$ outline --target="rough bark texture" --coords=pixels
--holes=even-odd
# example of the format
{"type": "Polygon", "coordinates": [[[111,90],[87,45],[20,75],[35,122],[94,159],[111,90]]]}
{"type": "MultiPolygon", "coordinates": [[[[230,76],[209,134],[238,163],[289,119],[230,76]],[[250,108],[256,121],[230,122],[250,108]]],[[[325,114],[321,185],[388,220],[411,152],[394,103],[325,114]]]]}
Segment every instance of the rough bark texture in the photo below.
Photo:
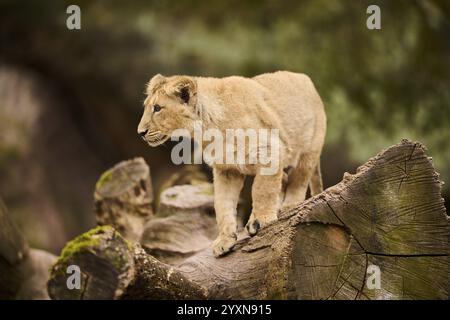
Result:
{"type": "Polygon", "coordinates": [[[136,241],[141,237],[145,222],[152,217],[153,213],[152,207],[153,193],[150,177],[150,170],[148,166],[142,158],[135,159],[121,162],[103,174],[97,183],[94,196],[97,221],[99,225],[113,225],[125,238],[136,241]]]}
{"type": "MultiPolygon", "coordinates": [[[[88,280],[92,288],[96,282],[112,284],[105,292],[94,297],[100,298],[153,299],[157,298],[264,299],[449,299],[450,285],[450,228],[440,191],[441,184],[429,158],[420,144],[405,140],[372,158],[353,175],[346,174],[342,182],[288,211],[280,213],[279,220],[259,231],[252,239],[241,233],[239,242],[231,253],[222,258],[214,258],[209,247],[178,260],[170,266],[145,253],[138,244],[119,246],[109,238],[126,243],[119,235],[113,236],[108,232],[96,235],[97,243],[92,250],[76,250],[63,256],[52,271],[55,276],[66,258],[78,265],[89,259],[88,280]],[[367,267],[371,265],[377,265],[381,271],[381,289],[367,289],[367,267]],[[121,257],[126,257],[128,268],[117,268],[109,257],[102,252],[118,249],[121,257]]],[[[49,281],[50,295],[54,298],[64,298],[65,276],[49,281]]],[[[189,242],[194,233],[178,234],[177,242],[189,242]]],[[[161,237],[147,237],[144,245],[150,247],[153,240],[161,246],[161,237]]],[[[166,230],[176,226],[176,222],[165,221],[166,230]]],[[[187,229],[198,218],[184,220],[187,229]]],[[[87,298],[93,296],[77,294],[76,298],[87,298]]]]}
{"type": "Polygon", "coordinates": [[[56,260],[56,256],[44,251],[30,248],[22,235],[10,219],[6,208],[0,198],[0,299],[48,299],[46,285],[50,272],[50,268],[56,260]]]}

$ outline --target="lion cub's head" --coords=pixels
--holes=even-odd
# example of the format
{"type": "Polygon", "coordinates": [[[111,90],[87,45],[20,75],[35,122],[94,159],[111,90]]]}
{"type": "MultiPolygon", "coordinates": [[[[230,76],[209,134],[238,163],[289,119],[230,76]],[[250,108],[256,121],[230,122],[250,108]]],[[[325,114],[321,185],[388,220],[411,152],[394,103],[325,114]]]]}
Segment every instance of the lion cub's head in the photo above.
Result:
{"type": "Polygon", "coordinates": [[[147,97],[144,102],[144,112],[138,127],[138,134],[151,146],[157,146],[163,143],[169,139],[175,129],[186,129],[192,132],[194,121],[198,119],[196,112],[196,103],[197,85],[195,79],[187,76],[181,76],[165,77],[159,74],[151,79],[148,84],[146,93],[147,97]]]}

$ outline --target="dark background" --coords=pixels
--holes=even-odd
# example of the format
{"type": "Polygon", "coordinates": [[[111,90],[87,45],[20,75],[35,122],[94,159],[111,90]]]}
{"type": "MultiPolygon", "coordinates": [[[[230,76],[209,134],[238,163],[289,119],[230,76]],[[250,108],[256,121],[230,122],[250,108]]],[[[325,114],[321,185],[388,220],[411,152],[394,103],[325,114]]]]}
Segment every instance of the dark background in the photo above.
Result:
{"type": "MultiPolygon", "coordinates": [[[[0,1],[0,195],[32,245],[57,253],[66,241],[94,225],[92,194],[96,180],[103,171],[117,162],[136,156],[144,156],[151,166],[155,190],[177,169],[170,161],[170,147],[150,149],[137,136],[136,129],[142,110],[145,84],[155,73],[215,76],[239,75],[248,76],[278,70],[287,70],[306,73],[313,79],[324,101],[328,117],[328,132],[322,160],[325,187],[340,181],[345,171],[354,172],[356,167],[381,150],[405,138],[420,141],[426,145],[442,180],[450,182],[450,1],[431,0],[361,1],[345,0],[246,1],[242,0],[220,1],[0,1]],[[66,29],[66,7],[77,3],[81,8],[81,30],[75,31],[66,29]],[[366,9],[372,3],[381,7],[382,30],[366,29],[366,9]]],[[[444,185],[444,194],[448,205],[450,188],[444,185]]]]}

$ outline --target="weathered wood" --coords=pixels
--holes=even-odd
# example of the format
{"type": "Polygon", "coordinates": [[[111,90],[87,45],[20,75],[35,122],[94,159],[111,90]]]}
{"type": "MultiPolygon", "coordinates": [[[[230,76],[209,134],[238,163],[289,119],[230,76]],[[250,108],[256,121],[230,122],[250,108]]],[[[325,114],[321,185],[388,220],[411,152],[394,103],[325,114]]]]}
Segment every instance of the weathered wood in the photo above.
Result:
{"type": "Polygon", "coordinates": [[[95,209],[98,225],[112,225],[126,238],[134,241],[138,241],[142,234],[144,225],[153,215],[152,203],[153,199],[153,192],[150,177],[150,169],[142,158],[134,158],[136,159],[121,162],[104,173],[96,184],[96,188],[94,196],[95,200],[95,209]]]}
{"type": "Polygon", "coordinates": [[[139,245],[127,241],[110,226],[103,226],[92,230],[71,241],[64,249],[60,258],[52,270],[52,276],[48,283],[48,289],[50,296],[54,299],[109,299],[126,298],[192,299],[205,297],[201,288],[187,279],[172,267],[162,263],[147,254],[139,245]],[[66,284],[68,275],[66,273],[67,267],[71,265],[77,265],[82,273],[80,290],[69,289],[66,284]]]}
{"type": "Polygon", "coordinates": [[[161,195],[165,190],[175,186],[182,185],[194,185],[204,183],[208,183],[210,179],[209,179],[207,174],[203,171],[201,166],[192,164],[183,166],[178,170],[174,173],[169,176],[162,184],[159,190],[155,194],[155,211],[159,212],[160,201],[161,195]]]}
{"type": "Polygon", "coordinates": [[[176,265],[187,258],[209,247],[211,242],[214,240],[217,234],[216,221],[214,216],[213,197],[213,188],[212,184],[203,182],[193,185],[179,185],[168,188],[161,193],[161,198],[160,207],[156,217],[146,223],[140,243],[147,252],[162,261],[172,265],[176,265]]]}
{"type": "MultiPolygon", "coordinates": [[[[339,229],[339,237],[347,248],[342,257],[328,262],[318,261],[317,256],[310,255],[310,262],[296,266],[297,274],[309,274],[309,281],[301,282],[315,285],[297,287],[296,296],[300,298],[373,299],[448,299],[450,290],[450,228],[440,191],[441,183],[422,145],[404,140],[401,144],[390,148],[372,159],[365,165],[359,168],[357,174],[353,176],[348,175],[344,182],[318,197],[323,198],[320,205],[315,205],[311,211],[302,221],[311,223],[309,227],[305,227],[297,236],[313,237],[315,243],[320,244],[324,236],[307,229],[316,224],[329,223],[339,229]],[[381,289],[369,290],[365,284],[366,270],[369,265],[377,265],[381,271],[381,289]],[[330,281],[322,281],[331,274],[335,280],[332,286],[330,281]],[[317,265],[311,271],[310,265],[317,265]]],[[[328,250],[333,241],[328,241],[316,249],[319,253],[328,250]]],[[[300,243],[298,248],[293,250],[300,253],[299,258],[304,260],[308,258],[300,243]]]]}
{"type": "Polygon", "coordinates": [[[160,206],[158,212],[158,216],[167,216],[175,214],[184,213],[189,214],[201,211],[207,213],[213,213],[214,209],[214,192],[212,184],[203,182],[193,185],[179,185],[171,187],[162,191],[160,198],[160,206]]]}
{"type": "Polygon", "coordinates": [[[19,289],[14,299],[37,300],[46,300],[50,298],[47,292],[47,282],[50,276],[50,272],[52,265],[56,262],[57,258],[56,256],[46,251],[31,248],[25,258],[24,262],[18,266],[17,266],[19,273],[23,275],[23,280],[19,289]]]}
{"type": "Polygon", "coordinates": [[[55,256],[45,251],[34,249],[30,249],[25,239],[18,229],[9,217],[7,209],[0,198],[0,299],[48,299],[46,285],[50,272],[50,267],[56,260],[55,256]]]}
{"type": "Polygon", "coordinates": [[[48,291],[51,298],[56,299],[112,299],[119,295],[121,295],[132,279],[134,271],[134,264],[132,252],[131,253],[132,244],[128,242],[121,236],[111,226],[102,226],[94,229],[76,238],[67,244],[63,250],[59,259],[52,269],[52,275],[48,283],[48,291]],[[67,285],[67,280],[69,276],[66,269],[72,265],[79,267],[81,271],[81,285],[80,289],[69,289],[67,285]]]}
{"type": "MultiPolygon", "coordinates": [[[[137,272],[122,296],[115,298],[164,298],[170,296],[171,289],[165,286],[159,294],[152,289],[151,284],[167,281],[173,273],[184,280],[173,284],[176,295],[189,297],[188,291],[197,288],[209,299],[436,299],[449,299],[450,285],[450,227],[440,192],[441,183],[423,147],[419,144],[405,140],[372,158],[353,175],[346,174],[342,182],[318,195],[279,215],[279,220],[260,230],[258,234],[251,238],[243,236],[230,254],[218,259],[213,256],[210,248],[206,248],[177,263],[176,267],[170,267],[158,261],[149,255],[139,256],[151,267],[141,264],[143,270],[137,272]],[[373,264],[381,269],[381,289],[370,289],[366,286],[367,267],[373,264]]],[[[62,279],[52,285],[62,286],[62,279]]],[[[79,259],[75,254],[74,261],[79,259]]]]}
{"type": "Polygon", "coordinates": [[[124,161],[104,173],[97,184],[95,194],[97,220],[99,225],[111,225],[127,239],[140,242],[145,250],[162,261],[175,265],[190,256],[208,247],[216,235],[216,225],[213,204],[213,185],[194,178],[199,176],[197,171],[189,170],[182,178],[170,179],[170,183],[179,182],[188,178],[194,185],[176,185],[168,188],[161,192],[159,209],[156,216],[151,212],[152,192],[149,167],[141,157],[130,161],[124,161]]]}

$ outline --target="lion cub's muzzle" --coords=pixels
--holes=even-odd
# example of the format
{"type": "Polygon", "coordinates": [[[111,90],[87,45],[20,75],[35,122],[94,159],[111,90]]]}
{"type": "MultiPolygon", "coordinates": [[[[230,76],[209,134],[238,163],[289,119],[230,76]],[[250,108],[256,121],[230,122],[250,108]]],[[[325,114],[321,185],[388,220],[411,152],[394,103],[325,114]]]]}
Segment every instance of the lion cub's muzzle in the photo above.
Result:
{"type": "Polygon", "coordinates": [[[157,146],[165,142],[165,141],[170,137],[165,135],[160,131],[154,131],[148,132],[150,131],[147,130],[139,132],[139,134],[151,147],[157,146]]]}

